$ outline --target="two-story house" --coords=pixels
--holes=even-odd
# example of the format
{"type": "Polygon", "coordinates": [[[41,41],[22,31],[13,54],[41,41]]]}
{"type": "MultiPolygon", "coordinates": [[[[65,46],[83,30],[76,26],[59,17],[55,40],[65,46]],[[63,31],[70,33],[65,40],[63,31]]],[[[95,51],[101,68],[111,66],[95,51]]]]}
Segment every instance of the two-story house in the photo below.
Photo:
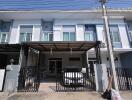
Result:
{"type": "MultiPolygon", "coordinates": [[[[39,68],[40,77],[40,81],[44,81],[44,80],[49,78],[53,80],[56,78],[56,73],[60,73],[64,68],[85,68],[89,66],[91,71],[94,69],[94,65],[97,61],[97,53],[93,48],[99,45],[100,49],[99,61],[104,64],[108,67],[110,67],[106,41],[103,27],[103,23],[102,14],[100,10],[94,10],[62,11],[51,10],[47,11],[41,10],[43,11],[0,11],[0,69],[6,68],[6,66],[10,64],[10,59],[14,59],[13,65],[19,65],[24,68],[26,67],[34,69],[35,67],[39,68]],[[97,42],[101,41],[100,45],[97,42]]],[[[112,41],[116,67],[122,67],[124,68],[132,66],[131,57],[132,59],[132,23],[131,10],[109,10],[108,15],[109,13],[109,26],[111,38],[112,41]]]]}

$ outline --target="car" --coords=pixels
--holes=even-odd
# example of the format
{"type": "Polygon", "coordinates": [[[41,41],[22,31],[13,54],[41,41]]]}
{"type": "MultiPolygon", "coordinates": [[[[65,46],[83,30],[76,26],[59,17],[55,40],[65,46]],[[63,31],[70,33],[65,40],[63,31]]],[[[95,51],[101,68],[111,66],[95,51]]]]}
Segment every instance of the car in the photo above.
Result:
{"type": "Polygon", "coordinates": [[[67,69],[69,70],[65,70],[63,74],[63,79],[65,87],[66,86],[74,86],[72,85],[76,86],[79,86],[84,84],[84,82],[83,73],[81,71],[77,71],[77,69],[67,69]]]}

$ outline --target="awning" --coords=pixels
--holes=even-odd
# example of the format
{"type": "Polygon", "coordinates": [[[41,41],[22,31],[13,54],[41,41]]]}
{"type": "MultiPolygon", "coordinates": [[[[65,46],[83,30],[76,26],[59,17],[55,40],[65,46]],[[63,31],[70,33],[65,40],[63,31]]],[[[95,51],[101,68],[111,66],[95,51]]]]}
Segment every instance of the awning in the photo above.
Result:
{"type": "Polygon", "coordinates": [[[21,44],[0,44],[0,52],[20,52],[21,46],[21,44]]]}
{"type": "Polygon", "coordinates": [[[26,42],[21,44],[24,45],[25,45],[34,49],[41,51],[51,51],[49,50],[56,51],[70,51],[68,50],[77,51],[86,51],[90,49],[99,45],[100,43],[100,41],[66,41],[68,42],[64,41],[60,41],[46,42],[48,41],[42,42],[43,41],[39,42],[26,42]]]}

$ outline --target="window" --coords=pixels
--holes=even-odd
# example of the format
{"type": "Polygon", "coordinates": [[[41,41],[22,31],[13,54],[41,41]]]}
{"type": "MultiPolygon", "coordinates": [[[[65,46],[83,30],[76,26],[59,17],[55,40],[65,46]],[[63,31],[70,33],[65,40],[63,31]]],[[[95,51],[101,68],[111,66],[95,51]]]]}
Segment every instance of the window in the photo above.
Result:
{"type": "Polygon", "coordinates": [[[129,23],[128,21],[128,36],[131,43],[132,40],[132,22],[129,23]]]}
{"type": "Polygon", "coordinates": [[[22,25],[24,26],[20,26],[20,36],[19,40],[20,42],[31,41],[32,37],[32,32],[33,26],[31,25],[22,25]]]}
{"type": "Polygon", "coordinates": [[[6,22],[2,21],[1,24],[1,32],[9,32],[10,30],[11,22],[6,22]]]}
{"type": "Polygon", "coordinates": [[[42,35],[41,40],[44,41],[53,41],[53,22],[42,21],[42,35]]]}
{"type": "Polygon", "coordinates": [[[76,40],[75,37],[75,26],[73,25],[74,26],[70,25],[64,25],[63,28],[63,41],[75,41],[76,40]]]}
{"type": "Polygon", "coordinates": [[[129,36],[131,42],[132,40],[132,31],[127,32],[129,33],[129,36]]]}
{"type": "Polygon", "coordinates": [[[53,41],[53,32],[45,32],[47,31],[43,32],[42,41],[53,41]]]}
{"type": "Polygon", "coordinates": [[[10,30],[11,22],[1,21],[0,22],[0,32],[1,30],[0,35],[0,42],[3,43],[8,42],[8,35],[10,30]]]}
{"type": "Polygon", "coordinates": [[[0,41],[2,43],[3,43],[7,42],[7,38],[8,34],[4,32],[2,34],[1,32],[0,41]]]}
{"type": "Polygon", "coordinates": [[[116,25],[111,25],[110,28],[110,33],[113,44],[114,47],[116,48],[120,48],[121,46],[120,38],[119,33],[118,26],[116,25]]]}
{"type": "Polygon", "coordinates": [[[95,29],[95,25],[85,25],[85,29],[84,38],[85,41],[95,41],[96,40],[96,36],[95,32],[96,34],[95,29]]]}

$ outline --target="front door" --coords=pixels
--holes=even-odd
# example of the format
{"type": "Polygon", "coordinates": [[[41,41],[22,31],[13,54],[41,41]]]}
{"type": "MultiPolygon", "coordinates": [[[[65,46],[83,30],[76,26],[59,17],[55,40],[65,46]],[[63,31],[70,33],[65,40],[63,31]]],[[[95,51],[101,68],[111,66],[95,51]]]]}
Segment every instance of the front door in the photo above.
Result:
{"type": "Polygon", "coordinates": [[[49,61],[49,71],[50,75],[55,75],[57,73],[61,73],[62,69],[62,59],[60,58],[50,58],[49,61]]]}

